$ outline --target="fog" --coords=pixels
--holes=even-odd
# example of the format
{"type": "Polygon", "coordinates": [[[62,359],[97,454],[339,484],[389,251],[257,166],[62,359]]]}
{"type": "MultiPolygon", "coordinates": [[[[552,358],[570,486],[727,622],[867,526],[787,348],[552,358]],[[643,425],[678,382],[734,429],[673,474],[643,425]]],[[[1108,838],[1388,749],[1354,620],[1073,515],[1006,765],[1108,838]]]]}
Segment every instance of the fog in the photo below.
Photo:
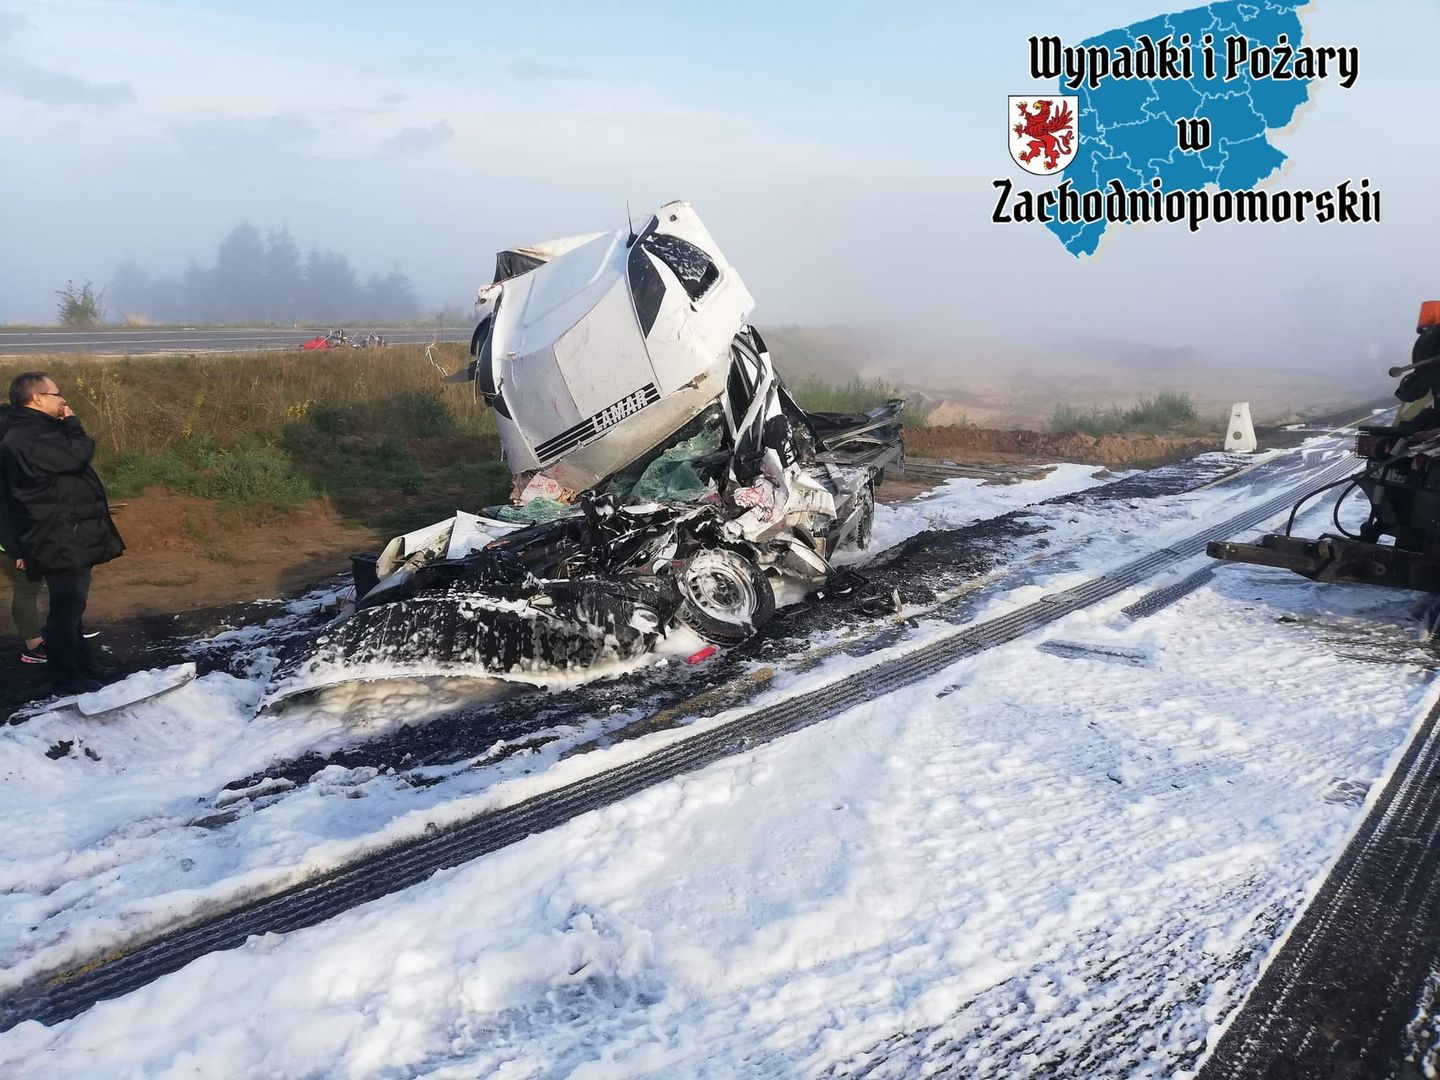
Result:
{"type": "Polygon", "coordinates": [[[1311,5],[1304,14],[1309,43],[1358,46],[1361,72],[1353,90],[1320,83],[1297,121],[1271,139],[1291,159],[1272,187],[1324,189],[1364,175],[1383,195],[1379,225],[1213,225],[1192,236],[1181,225],[1111,226],[1096,256],[1076,260],[1041,225],[992,225],[993,178],[1018,175],[1006,152],[1006,95],[1037,90],[1028,77],[1028,35],[1054,32],[1070,42],[1159,12],[1155,0],[1009,5],[716,5],[701,13],[662,3],[627,5],[624,15],[584,4],[470,5],[208,4],[52,1],[0,10],[0,237],[0,322],[52,322],[55,291],[71,278],[108,286],[107,301],[143,302],[114,289],[117,267],[128,261],[153,278],[181,280],[191,265],[215,266],[218,246],[240,222],[294,238],[302,260],[310,245],[343,254],[360,282],[398,271],[423,312],[468,307],[500,247],[620,225],[672,197],[692,201],[758,298],[757,323],[860,325],[933,365],[1019,365],[1064,371],[1071,356],[1113,357],[1140,370],[1164,363],[1262,365],[1330,373],[1381,370],[1407,351],[1419,302],[1440,292],[1432,260],[1437,145],[1430,132],[1440,7],[1431,0],[1311,5]]]}
{"type": "Polygon", "coordinates": [[[407,275],[395,265],[386,274],[371,273],[362,281],[345,254],[313,244],[305,256],[288,229],[262,231],[246,221],[229,232],[216,248],[213,263],[191,262],[182,275],[154,274],[129,259],[120,263],[104,287],[103,302],[108,311],[122,319],[212,324],[272,323],[287,325],[318,321],[335,322],[360,319],[415,320],[421,313],[421,304],[407,275]]]}

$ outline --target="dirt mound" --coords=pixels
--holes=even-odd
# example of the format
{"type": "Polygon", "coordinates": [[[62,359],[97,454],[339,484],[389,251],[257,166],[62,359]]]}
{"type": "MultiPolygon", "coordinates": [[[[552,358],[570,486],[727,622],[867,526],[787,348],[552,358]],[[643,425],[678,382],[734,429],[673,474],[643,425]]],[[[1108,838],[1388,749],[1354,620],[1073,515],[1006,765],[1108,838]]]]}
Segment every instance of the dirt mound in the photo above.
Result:
{"type": "Polygon", "coordinates": [[[1003,430],[963,426],[940,426],[921,429],[905,429],[904,436],[907,452],[914,457],[990,460],[1022,459],[1100,464],[1110,466],[1143,466],[1157,464],[1220,448],[1220,438],[1147,435],[1092,436],[1074,433],[1047,433],[1024,430],[1003,430]]]}
{"type": "Polygon", "coordinates": [[[289,513],[261,517],[252,512],[222,509],[207,500],[162,489],[151,489],[124,504],[114,517],[128,549],[120,559],[97,568],[89,607],[95,622],[136,615],[187,610],[280,595],[346,569],[350,553],[372,549],[377,541],[370,531],[347,524],[327,501],[317,500],[289,513]]]}

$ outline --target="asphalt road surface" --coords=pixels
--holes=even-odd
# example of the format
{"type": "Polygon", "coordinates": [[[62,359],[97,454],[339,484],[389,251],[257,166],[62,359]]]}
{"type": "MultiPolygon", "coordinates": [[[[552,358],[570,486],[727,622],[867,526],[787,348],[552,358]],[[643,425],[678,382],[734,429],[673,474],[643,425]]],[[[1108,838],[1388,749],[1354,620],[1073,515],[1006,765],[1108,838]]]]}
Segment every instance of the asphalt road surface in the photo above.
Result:
{"type": "MultiPolygon", "coordinates": [[[[108,354],[141,354],[196,351],[240,351],[298,349],[303,342],[328,331],[331,327],[299,329],[268,327],[264,328],[199,328],[165,329],[0,331],[0,356],[85,353],[108,354]]],[[[371,332],[378,332],[391,344],[427,344],[434,338],[448,342],[469,341],[473,329],[471,325],[445,327],[438,331],[432,328],[390,328],[358,325],[345,328],[350,337],[358,337],[371,332]]]]}

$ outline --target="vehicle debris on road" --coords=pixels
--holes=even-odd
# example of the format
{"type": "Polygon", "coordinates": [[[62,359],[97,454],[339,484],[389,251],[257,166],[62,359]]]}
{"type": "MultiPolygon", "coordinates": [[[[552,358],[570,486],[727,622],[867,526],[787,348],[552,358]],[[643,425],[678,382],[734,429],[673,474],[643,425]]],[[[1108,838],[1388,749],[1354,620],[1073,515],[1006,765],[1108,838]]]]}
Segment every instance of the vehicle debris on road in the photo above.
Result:
{"type": "Polygon", "coordinates": [[[347,347],[354,348],[369,348],[382,347],[388,344],[387,339],[378,333],[373,332],[351,337],[344,328],[332,330],[325,334],[318,334],[300,345],[301,351],[330,351],[347,347]]]}

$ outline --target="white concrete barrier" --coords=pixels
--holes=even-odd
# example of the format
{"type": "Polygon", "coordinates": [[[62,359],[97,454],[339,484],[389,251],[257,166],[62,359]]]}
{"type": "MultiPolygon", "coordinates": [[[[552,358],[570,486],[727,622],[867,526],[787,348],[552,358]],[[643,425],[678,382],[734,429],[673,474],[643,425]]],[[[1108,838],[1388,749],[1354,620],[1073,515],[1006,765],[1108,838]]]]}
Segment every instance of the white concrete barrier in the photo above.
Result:
{"type": "Polygon", "coordinates": [[[1246,453],[1254,452],[1258,445],[1251,416],[1249,402],[1242,402],[1233,405],[1225,440],[1224,449],[1229,452],[1246,453]]]}

